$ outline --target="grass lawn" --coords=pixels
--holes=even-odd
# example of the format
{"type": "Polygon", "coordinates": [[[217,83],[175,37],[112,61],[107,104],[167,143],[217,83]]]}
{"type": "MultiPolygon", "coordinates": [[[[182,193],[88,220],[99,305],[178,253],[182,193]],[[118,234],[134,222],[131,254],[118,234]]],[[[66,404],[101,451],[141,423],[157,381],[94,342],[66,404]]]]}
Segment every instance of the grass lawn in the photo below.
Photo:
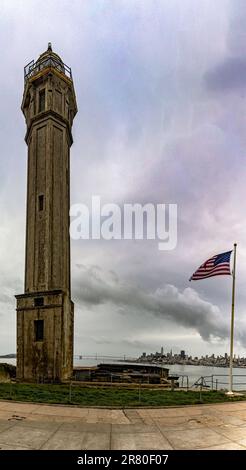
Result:
{"type": "Polygon", "coordinates": [[[27,402],[34,402],[56,404],[72,404],[84,406],[116,406],[120,407],[135,406],[165,406],[188,405],[204,403],[232,402],[235,401],[246,400],[246,396],[238,396],[230,398],[222,392],[208,391],[203,391],[200,397],[200,393],[196,391],[183,391],[179,390],[175,391],[141,389],[139,394],[139,389],[111,388],[107,387],[93,388],[74,384],[71,388],[71,399],[70,396],[70,385],[36,384],[0,383],[0,399],[13,400],[27,402]]]}

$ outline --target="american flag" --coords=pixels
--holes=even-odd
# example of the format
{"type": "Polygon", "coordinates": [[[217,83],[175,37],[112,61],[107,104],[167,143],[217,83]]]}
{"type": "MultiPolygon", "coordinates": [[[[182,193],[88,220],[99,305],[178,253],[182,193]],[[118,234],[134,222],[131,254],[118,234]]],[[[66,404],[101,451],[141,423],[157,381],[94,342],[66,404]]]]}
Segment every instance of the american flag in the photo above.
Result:
{"type": "Polygon", "coordinates": [[[211,277],[213,276],[224,275],[231,275],[230,266],[230,258],[232,251],[232,250],[227,252],[216,255],[209,259],[199,267],[191,277],[189,280],[198,280],[211,277]]]}

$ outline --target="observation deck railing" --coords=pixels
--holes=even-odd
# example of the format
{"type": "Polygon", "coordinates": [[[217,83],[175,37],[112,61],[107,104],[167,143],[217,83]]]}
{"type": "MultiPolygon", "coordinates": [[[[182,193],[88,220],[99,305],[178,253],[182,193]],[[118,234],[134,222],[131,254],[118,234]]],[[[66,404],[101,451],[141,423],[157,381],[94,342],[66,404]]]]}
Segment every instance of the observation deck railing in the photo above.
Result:
{"type": "Polygon", "coordinates": [[[44,57],[44,58],[40,60],[39,58],[35,63],[34,60],[30,61],[24,68],[24,78],[25,82],[27,80],[38,73],[42,70],[48,68],[52,68],[56,69],[60,72],[61,72],[65,75],[71,80],[72,80],[72,71],[70,67],[65,64],[61,61],[57,59],[52,55],[44,57]]]}

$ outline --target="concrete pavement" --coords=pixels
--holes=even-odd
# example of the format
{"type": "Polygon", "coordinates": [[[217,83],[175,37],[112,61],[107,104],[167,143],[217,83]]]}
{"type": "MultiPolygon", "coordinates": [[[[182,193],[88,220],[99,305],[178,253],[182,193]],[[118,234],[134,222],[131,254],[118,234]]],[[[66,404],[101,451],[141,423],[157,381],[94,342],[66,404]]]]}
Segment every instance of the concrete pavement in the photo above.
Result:
{"type": "Polygon", "coordinates": [[[19,403],[0,401],[0,450],[20,449],[85,450],[168,450],[177,449],[246,450],[246,402],[226,404],[201,405],[172,408],[124,409],[81,408],[77,407],[19,403]]]}

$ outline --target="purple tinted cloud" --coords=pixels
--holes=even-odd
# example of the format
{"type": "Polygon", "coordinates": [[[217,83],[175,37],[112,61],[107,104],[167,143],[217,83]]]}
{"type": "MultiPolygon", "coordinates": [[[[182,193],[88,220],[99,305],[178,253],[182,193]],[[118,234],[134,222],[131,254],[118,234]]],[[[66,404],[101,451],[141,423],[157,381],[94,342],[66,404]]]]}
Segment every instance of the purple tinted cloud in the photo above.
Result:
{"type": "MultiPolygon", "coordinates": [[[[200,337],[209,338],[217,329],[204,309],[197,318],[193,306],[187,305],[188,276],[210,255],[229,249],[235,240],[239,242],[236,323],[244,317],[244,293],[246,228],[244,223],[246,123],[244,90],[245,76],[245,1],[175,0],[171,2],[127,0],[42,2],[30,0],[26,2],[10,1],[1,3],[0,33],[2,70],[0,88],[2,116],[0,129],[1,147],[0,172],[0,288],[4,296],[4,306],[1,312],[0,342],[5,352],[12,352],[15,346],[15,303],[7,287],[18,293],[22,290],[19,280],[24,278],[24,253],[26,166],[25,125],[20,109],[23,87],[23,66],[47,47],[48,41],[52,41],[54,50],[72,67],[79,110],[74,123],[74,144],[71,150],[71,203],[90,202],[91,195],[100,194],[104,202],[165,202],[179,203],[179,236],[177,250],[161,254],[153,242],[72,242],[72,274],[73,296],[81,300],[76,307],[76,349],[83,348],[84,342],[80,337],[91,337],[91,343],[86,343],[88,352],[93,351],[94,343],[104,337],[105,343],[123,331],[117,349],[125,350],[126,340],[142,348],[144,336],[149,348],[156,347],[156,331],[167,333],[175,344],[179,344],[178,335],[187,336],[191,353],[209,352],[211,348],[200,337]],[[112,282],[106,285],[102,280],[103,292],[92,282],[84,292],[90,277],[83,278],[84,290],[76,264],[99,265],[104,273],[111,270],[117,273],[122,291],[112,282]],[[155,293],[170,283],[175,291],[162,296],[163,308],[160,314],[141,315],[142,300],[150,302],[149,292],[155,293]],[[189,336],[192,323],[199,334],[194,339],[189,336]],[[131,284],[133,294],[128,298],[128,290],[123,288],[126,282],[131,284]],[[102,302],[102,294],[115,301],[102,302]],[[166,314],[169,296],[171,316],[166,314]],[[117,314],[119,306],[124,309],[125,315],[117,314]],[[134,304],[134,319],[130,316],[134,304]]],[[[219,333],[224,354],[228,344],[226,337],[229,325],[231,285],[228,279],[213,279],[193,286],[199,299],[221,312],[219,333]]],[[[157,298],[154,294],[151,310],[155,310],[157,298]]]]}

